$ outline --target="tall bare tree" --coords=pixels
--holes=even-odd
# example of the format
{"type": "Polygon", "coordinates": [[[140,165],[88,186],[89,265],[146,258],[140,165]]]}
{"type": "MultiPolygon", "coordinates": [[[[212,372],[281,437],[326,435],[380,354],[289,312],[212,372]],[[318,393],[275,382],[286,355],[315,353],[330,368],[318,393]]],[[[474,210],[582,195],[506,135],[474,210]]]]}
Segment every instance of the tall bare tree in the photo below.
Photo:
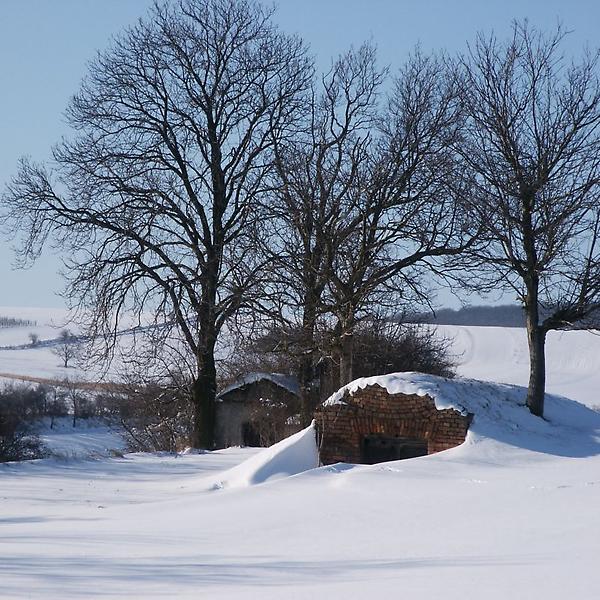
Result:
{"type": "Polygon", "coordinates": [[[463,118],[456,71],[440,57],[422,55],[417,49],[398,73],[379,118],[367,155],[360,165],[349,194],[351,198],[348,211],[340,215],[341,223],[332,253],[329,286],[330,310],[337,322],[340,385],[353,379],[353,333],[359,319],[382,311],[397,312],[411,302],[429,303],[428,283],[435,272],[449,276],[452,263],[478,239],[470,225],[465,200],[470,189],[461,169],[461,160],[453,145],[460,139],[463,118]]]}
{"type": "Polygon", "coordinates": [[[315,363],[318,359],[316,329],[323,316],[323,296],[331,276],[331,264],[343,229],[347,228],[352,211],[351,190],[357,187],[356,181],[361,165],[366,159],[371,129],[375,124],[377,94],[385,73],[377,69],[375,48],[368,44],[340,56],[312,92],[312,102],[308,103],[298,130],[293,138],[276,143],[276,163],[275,186],[277,190],[277,201],[269,205],[270,223],[267,239],[274,266],[272,279],[280,304],[278,315],[294,333],[296,350],[300,355],[300,381],[303,399],[303,415],[310,421],[319,391],[313,388],[315,363]]]}
{"type": "Polygon", "coordinates": [[[66,114],[75,134],[72,140],[59,144],[54,153],[54,172],[25,160],[4,196],[5,217],[24,237],[21,255],[32,260],[50,236],[69,254],[67,298],[92,315],[92,333],[103,333],[112,345],[122,312],[132,311],[139,316],[150,310],[166,338],[174,328],[194,358],[196,369],[193,385],[194,421],[193,446],[213,447],[216,390],[215,343],[226,321],[245,306],[260,267],[251,257],[252,247],[247,234],[255,225],[258,201],[266,191],[274,144],[294,118],[313,72],[301,40],[281,34],[271,22],[271,12],[252,0],[181,0],[154,7],[148,17],[119,37],[108,51],[99,54],[66,114]]]}
{"type": "Polygon", "coordinates": [[[416,298],[427,301],[425,274],[444,266],[473,243],[463,199],[467,190],[455,146],[463,119],[455,70],[440,58],[415,52],[396,78],[383,104],[378,96],[387,72],[377,70],[375,49],[368,44],[341,57],[323,80],[323,93],[314,95],[305,130],[277,152],[277,174],[281,185],[269,242],[275,241],[279,281],[286,313],[301,320],[297,325],[303,337],[300,349],[304,353],[300,377],[307,409],[314,403],[310,390],[316,347],[315,326],[321,318],[329,330],[329,343],[339,370],[340,385],[352,380],[353,332],[360,319],[383,311],[398,312],[400,305],[416,298]]]}
{"type": "Polygon", "coordinates": [[[527,404],[533,414],[543,416],[545,385],[545,339],[548,331],[568,327],[585,320],[600,307],[600,201],[600,85],[598,79],[598,53],[584,53],[578,62],[570,62],[564,55],[561,45],[565,35],[560,28],[550,35],[544,35],[525,23],[515,23],[510,40],[502,42],[493,37],[479,37],[467,56],[461,60],[464,72],[463,101],[468,119],[461,148],[465,161],[474,172],[472,212],[486,232],[487,251],[480,254],[492,271],[495,282],[515,291],[525,309],[530,359],[530,374],[527,404]]]}

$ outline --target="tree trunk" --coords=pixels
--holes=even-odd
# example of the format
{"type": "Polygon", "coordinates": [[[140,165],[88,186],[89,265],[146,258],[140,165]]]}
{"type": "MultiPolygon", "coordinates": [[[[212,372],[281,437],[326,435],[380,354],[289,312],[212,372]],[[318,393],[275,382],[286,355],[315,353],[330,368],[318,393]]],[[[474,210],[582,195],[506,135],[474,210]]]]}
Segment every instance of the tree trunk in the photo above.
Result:
{"type": "Polygon", "coordinates": [[[194,410],[194,417],[192,437],[192,447],[212,450],[215,446],[216,408],[216,371],[213,351],[204,352],[200,360],[199,372],[192,389],[193,395],[192,399],[194,410]]]}
{"type": "Polygon", "coordinates": [[[527,397],[526,403],[532,414],[542,417],[544,409],[545,383],[545,346],[546,330],[539,322],[539,307],[537,293],[537,280],[534,280],[534,285],[530,285],[526,305],[526,323],[530,362],[530,373],[527,397]]]}
{"type": "Polygon", "coordinates": [[[545,387],[545,341],[546,331],[543,325],[540,325],[539,304],[539,266],[532,217],[536,197],[534,192],[529,188],[525,188],[522,193],[523,211],[522,218],[523,242],[526,258],[526,274],[524,278],[527,294],[525,298],[526,324],[530,361],[530,376],[526,403],[531,413],[543,418],[545,387]]]}
{"type": "Polygon", "coordinates": [[[530,324],[529,319],[527,321],[527,330],[530,360],[530,373],[527,397],[527,405],[532,414],[542,417],[544,410],[545,382],[545,341],[546,333],[544,329],[538,325],[530,324]]]}
{"type": "Polygon", "coordinates": [[[303,426],[309,425],[313,418],[314,411],[319,401],[319,391],[314,381],[315,375],[314,371],[315,349],[315,344],[314,335],[317,309],[310,292],[306,295],[304,303],[303,319],[301,337],[301,354],[299,373],[299,383],[301,395],[301,422],[303,426]]]}
{"type": "Polygon", "coordinates": [[[192,447],[197,448],[202,448],[206,450],[212,450],[215,446],[216,406],[217,388],[217,371],[215,365],[214,343],[209,343],[198,359],[198,375],[192,386],[192,402],[194,409],[194,425],[192,433],[192,447]]]}
{"type": "Polygon", "coordinates": [[[353,380],[353,362],[354,340],[353,329],[354,331],[354,323],[350,320],[342,324],[341,333],[341,337],[339,341],[340,354],[339,361],[340,369],[339,367],[340,380],[339,378],[340,387],[342,387],[353,380]]]}
{"type": "Polygon", "coordinates": [[[301,419],[302,425],[306,426],[311,422],[316,404],[317,403],[315,399],[316,395],[313,379],[313,355],[312,351],[305,351],[301,358],[300,365],[299,380],[299,384],[301,395],[301,419]]]}

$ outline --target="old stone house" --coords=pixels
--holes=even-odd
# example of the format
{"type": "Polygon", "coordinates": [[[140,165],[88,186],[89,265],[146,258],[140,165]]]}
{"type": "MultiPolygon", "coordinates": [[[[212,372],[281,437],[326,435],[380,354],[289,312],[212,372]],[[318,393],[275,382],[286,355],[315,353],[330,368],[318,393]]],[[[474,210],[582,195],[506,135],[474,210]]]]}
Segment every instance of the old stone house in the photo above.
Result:
{"type": "Polygon", "coordinates": [[[300,430],[298,416],[299,409],[299,389],[297,381],[294,377],[276,373],[251,373],[239,379],[221,391],[217,396],[216,415],[216,444],[218,449],[233,446],[269,446],[300,430]]]}
{"type": "Polygon", "coordinates": [[[465,440],[471,417],[453,408],[438,410],[432,396],[398,393],[392,394],[377,383],[352,391],[346,390],[342,397],[327,401],[319,407],[315,415],[321,464],[325,465],[342,462],[369,464],[414,457],[434,453],[460,445],[465,440]]]}

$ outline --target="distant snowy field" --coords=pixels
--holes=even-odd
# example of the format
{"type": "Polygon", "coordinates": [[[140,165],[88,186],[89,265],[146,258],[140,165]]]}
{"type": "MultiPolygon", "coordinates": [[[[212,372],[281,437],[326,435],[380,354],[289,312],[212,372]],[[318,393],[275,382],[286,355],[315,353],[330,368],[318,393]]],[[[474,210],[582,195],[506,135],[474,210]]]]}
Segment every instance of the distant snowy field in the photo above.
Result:
{"type": "MultiPolygon", "coordinates": [[[[162,599],[353,599],[382,598],[516,600],[596,600],[600,595],[600,415],[576,403],[550,396],[547,401],[547,420],[536,419],[523,406],[525,388],[458,379],[455,383],[410,373],[385,383],[393,388],[434,393],[440,406],[457,406],[476,413],[466,444],[440,454],[371,466],[337,465],[315,469],[316,450],[310,428],[267,450],[233,448],[204,454],[161,455],[131,454],[116,456],[122,442],[115,432],[93,427],[85,433],[62,426],[43,435],[60,457],[0,466],[0,599],[162,599]]],[[[526,383],[527,357],[522,329],[443,327],[440,332],[453,338],[461,375],[492,381],[526,383]]],[[[549,337],[549,390],[594,406],[599,385],[599,337],[585,332],[570,332],[549,337]]]]}
{"type": "MultiPolygon", "coordinates": [[[[121,366],[117,360],[107,375],[98,370],[84,372],[76,366],[65,369],[60,364],[60,360],[52,351],[50,346],[35,348],[30,347],[29,333],[37,334],[41,342],[46,342],[57,338],[61,330],[66,328],[75,333],[79,332],[77,326],[71,322],[67,311],[61,309],[0,307],[0,316],[16,317],[38,322],[36,326],[0,328],[0,380],[4,374],[38,377],[58,380],[66,378],[95,381],[102,377],[116,379],[119,375],[121,366]],[[6,349],[11,346],[24,346],[18,349],[6,349]]],[[[490,381],[527,385],[529,368],[526,334],[524,328],[477,327],[444,325],[436,327],[441,335],[452,341],[451,351],[458,365],[457,372],[461,376],[490,381]]],[[[590,406],[600,406],[600,333],[583,331],[549,332],[547,343],[547,392],[566,396],[590,406]]],[[[118,341],[124,348],[131,344],[131,335],[123,335],[118,341]]]]}
{"type": "MultiPolygon", "coordinates": [[[[34,322],[36,324],[10,327],[0,327],[0,380],[10,380],[12,374],[16,379],[20,376],[59,380],[97,381],[101,379],[117,379],[122,367],[118,359],[114,363],[106,374],[104,365],[90,366],[84,371],[76,360],[66,368],[61,363],[61,358],[54,354],[52,349],[62,330],[66,330],[75,335],[82,334],[81,329],[66,309],[0,307],[0,317],[11,317],[34,322]],[[39,340],[37,346],[33,348],[29,334],[35,334],[39,340]]],[[[120,346],[126,349],[132,342],[132,334],[124,334],[118,338],[120,346]]],[[[131,327],[135,323],[123,321],[123,327],[131,327]]]]}
{"type": "MultiPolygon", "coordinates": [[[[458,374],[462,376],[489,381],[527,385],[529,373],[529,359],[525,328],[451,326],[437,326],[441,335],[452,340],[452,350],[458,363],[458,374]]],[[[565,396],[590,406],[600,406],[600,331],[553,331],[548,334],[546,349],[547,371],[547,392],[565,396]]]]}

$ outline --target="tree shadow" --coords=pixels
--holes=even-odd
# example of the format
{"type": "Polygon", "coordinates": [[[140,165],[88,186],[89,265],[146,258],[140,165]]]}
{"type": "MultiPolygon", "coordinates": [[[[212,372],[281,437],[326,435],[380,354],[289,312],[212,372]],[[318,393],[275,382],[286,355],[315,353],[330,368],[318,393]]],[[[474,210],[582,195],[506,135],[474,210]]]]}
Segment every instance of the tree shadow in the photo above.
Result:
{"type": "Polygon", "coordinates": [[[0,570],[0,575],[10,576],[16,583],[3,585],[3,591],[13,599],[35,597],[35,589],[40,589],[39,597],[52,590],[60,590],[62,598],[100,597],[117,595],[126,583],[146,597],[164,597],[165,588],[172,585],[176,591],[186,587],[200,591],[203,586],[217,586],[224,591],[228,586],[250,588],[256,587],[299,586],[322,582],[357,581],[396,576],[402,571],[420,569],[453,569],[521,566],[538,562],[543,558],[532,555],[521,557],[495,556],[461,556],[399,557],[383,559],[307,560],[284,560],[267,556],[242,557],[211,555],[194,557],[189,555],[170,557],[158,556],[143,558],[70,557],[66,558],[15,556],[4,557],[0,570]],[[22,585],[25,580],[30,585],[22,585]]]}

